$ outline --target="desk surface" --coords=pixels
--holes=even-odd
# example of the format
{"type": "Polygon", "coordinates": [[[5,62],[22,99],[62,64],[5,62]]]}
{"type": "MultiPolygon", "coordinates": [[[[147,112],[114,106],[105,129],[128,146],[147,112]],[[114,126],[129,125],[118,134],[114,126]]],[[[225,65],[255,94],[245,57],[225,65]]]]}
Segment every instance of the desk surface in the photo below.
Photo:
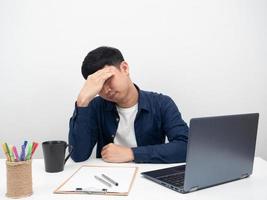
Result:
{"type": "MultiPolygon", "coordinates": [[[[106,163],[99,159],[90,159],[87,161],[80,163],[75,163],[70,160],[67,163],[63,172],[55,173],[46,173],[44,169],[44,164],[43,159],[33,159],[33,195],[25,199],[33,199],[37,200],[42,199],[62,199],[66,200],[85,199],[121,199],[142,199],[146,198],[153,199],[166,199],[170,200],[174,199],[207,200],[226,200],[231,199],[254,200],[254,199],[261,200],[267,200],[267,161],[260,158],[255,158],[253,174],[249,178],[209,188],[186,194],[181,194],[164,187],[146,179],[141,176],[139,172],[157,169],[178,165],[176,164],[133,164],[135,163],[117,164],[106,163]],[[82,165],[87,164],[130,166],[138,166],[139,168],[137,175],[129,196],[110,196],[94,195],[92,196],[72,194],[53,194],[53,191],[82,165]]],[[[5,160],[0,158],[0,199],[9,199],[5,197],[6,187],[6,173],[5,160]]]]}

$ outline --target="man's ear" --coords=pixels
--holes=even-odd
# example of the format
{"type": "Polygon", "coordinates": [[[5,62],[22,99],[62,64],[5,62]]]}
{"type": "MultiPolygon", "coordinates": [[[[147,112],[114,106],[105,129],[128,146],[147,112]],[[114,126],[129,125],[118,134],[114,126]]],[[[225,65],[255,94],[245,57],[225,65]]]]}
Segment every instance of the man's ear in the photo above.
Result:
{"type": "Polygon", "coordinates": [[[127,62],[126,61],[122,61],[120,65],[120,68],[121,72],[126,73],[126,75],[129,75],[129,66],[127,62]]]}

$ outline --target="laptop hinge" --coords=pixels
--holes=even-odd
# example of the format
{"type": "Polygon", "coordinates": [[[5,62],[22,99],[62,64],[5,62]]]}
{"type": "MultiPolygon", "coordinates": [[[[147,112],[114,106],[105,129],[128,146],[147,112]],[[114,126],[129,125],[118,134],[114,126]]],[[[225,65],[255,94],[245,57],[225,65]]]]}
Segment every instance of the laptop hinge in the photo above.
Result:
{"type": "Polygon", "coordinates": [[[198,190],[198,186],[194,186],[196,187],[193,187],[188,191],[192,192],[198,190]]]}
{"type": "Polygon", "coordinates": [[[249,176],[247,172],[246,174],[242,174],[241,176],[241,180],[243,178],[245,178],[249,176]]]}

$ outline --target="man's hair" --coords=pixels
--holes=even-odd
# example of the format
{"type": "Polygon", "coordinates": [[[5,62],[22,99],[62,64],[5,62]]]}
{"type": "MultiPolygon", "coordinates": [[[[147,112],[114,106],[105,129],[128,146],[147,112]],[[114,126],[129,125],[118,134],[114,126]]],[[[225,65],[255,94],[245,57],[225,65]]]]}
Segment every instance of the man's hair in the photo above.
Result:
{"type": "Polygon", "coordinates": [[[103,46],[95,49],[88,53],[83,62],[82,65],[81,71],[84,78],[87,79],[88,76],[103,68],[106,65],[113,65],[117,67],[121,64],[122,61],[124,61],[123,55],[121,53],[118,49],[111,47],[103,46]]]}

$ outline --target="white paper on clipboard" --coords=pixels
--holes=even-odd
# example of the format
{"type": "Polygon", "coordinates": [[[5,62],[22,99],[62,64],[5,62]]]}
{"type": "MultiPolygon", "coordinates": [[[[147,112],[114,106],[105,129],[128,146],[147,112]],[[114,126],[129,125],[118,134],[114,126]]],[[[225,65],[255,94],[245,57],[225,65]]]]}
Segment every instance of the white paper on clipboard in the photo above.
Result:
{"type": "Polygon", "coordinates": [[[77,193],[81,193],[78,191],[76,191],[76,188],[92,188],[103,189],[103,188],[107,189],[107,195],[128,195],[134,182],[135,176],[137,172],[138,167],[129,166],[131,167],[123,166],[103,166],[83,165],[70,177],[59,186],[54,192],[58,194],[77,193]],[[95,178],[95,176],[102,178],[102,174],[104,174],[112,179],[118,183],[118,186],[112,185],[110,188],[95,178]]]}

